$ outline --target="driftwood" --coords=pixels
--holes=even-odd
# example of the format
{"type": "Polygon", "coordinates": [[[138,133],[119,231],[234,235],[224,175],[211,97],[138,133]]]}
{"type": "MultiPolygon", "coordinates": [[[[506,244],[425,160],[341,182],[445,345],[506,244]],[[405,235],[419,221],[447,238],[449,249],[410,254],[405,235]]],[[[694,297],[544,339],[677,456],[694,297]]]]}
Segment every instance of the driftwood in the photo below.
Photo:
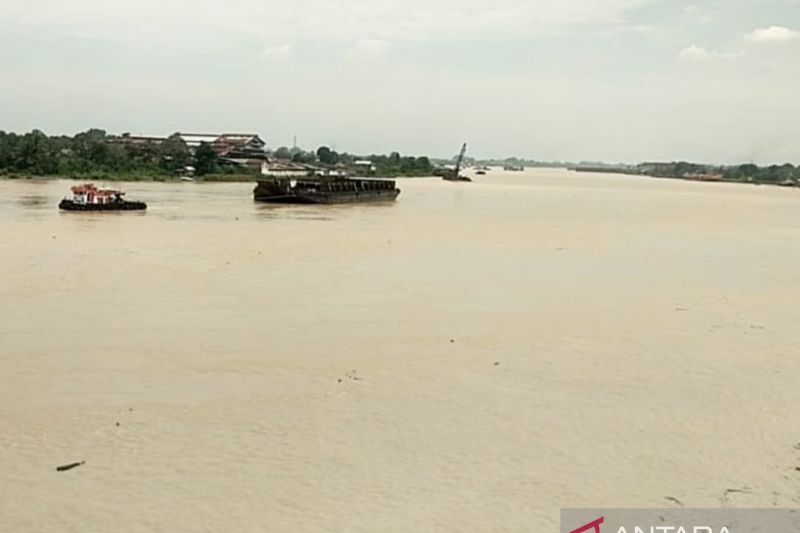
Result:
{"type": "Polygon", "coordinates": [[[683,502],[682,502],[678,499],[676,497],[670,496],[666,496],[665,499],[666,500],[676,504],[680,506],[684,506],[683,502]]]}
{"type": "Polygon", "coordinates": [[[68,471],[83,465],[85,464],[85,460],[80,462],[72,463],[70,464],[57,467],[56,470],[59,472],[63,472],[68,471]]]}

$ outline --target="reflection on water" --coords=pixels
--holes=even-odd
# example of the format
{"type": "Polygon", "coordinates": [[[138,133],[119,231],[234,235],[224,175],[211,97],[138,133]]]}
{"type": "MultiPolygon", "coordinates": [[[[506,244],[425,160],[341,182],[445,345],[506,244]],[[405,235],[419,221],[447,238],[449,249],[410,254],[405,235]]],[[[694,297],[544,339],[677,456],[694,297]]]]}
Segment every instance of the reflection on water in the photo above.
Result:
{"type": "Polygon", "coordinates": [[[72,211],[60,210],[56,205],[55,209],[58,211],[58,215],[66,220],[71,221],[75,220],[80,221],[94,223],[102,223],[107,220],[112,220],[118,217],[128,217],[133,218],[146,216],[146,210],[116,211],[72,211]]]}
{"type": "Polygon", "coordinates": [[[255,203],[255,207],[256,217],[262,219],[290,219],[307,220],[328,221],[336,218],[333,210],[329,208],[334,206],[298,206],[271,204],[255,203]]]}
{"type": "Polygon", "coordinates": [[[329,221],[351,216],[356,212],[370,210],[376,211],[390,209],[396,204],[392,202],[381,202],[366,204],[344,204],[322,205],[306,205],[274,204],[254,202],[256,217],[263,219],[289,219],[323,221],[329,221]]]}
{"type": "Polygon", "coordinates": [[[45,206],[50,206],[50,199],[48,196],[41,194],[29,194],[20,196],[19,201],[18,199],[20,205],[26,208],[39,208],[45,206]]]}

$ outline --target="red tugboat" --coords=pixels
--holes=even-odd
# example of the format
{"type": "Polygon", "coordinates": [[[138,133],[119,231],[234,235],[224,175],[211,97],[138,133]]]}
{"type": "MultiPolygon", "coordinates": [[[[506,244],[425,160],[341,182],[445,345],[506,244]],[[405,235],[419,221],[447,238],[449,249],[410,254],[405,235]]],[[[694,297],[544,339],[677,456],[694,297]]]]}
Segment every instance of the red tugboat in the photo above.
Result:
{"type": "Polygon", "coordinates": [[[64,198],[59,205],[59,209],[70,211],[116,211],[143,210],[148,207],[144,202],[136,201],[128,201],[123,198],[125,193],[119,190],[103,189],[98,189],[94,184],[89,183],[71,187],[73,195],[72,199],[64,198]]]}

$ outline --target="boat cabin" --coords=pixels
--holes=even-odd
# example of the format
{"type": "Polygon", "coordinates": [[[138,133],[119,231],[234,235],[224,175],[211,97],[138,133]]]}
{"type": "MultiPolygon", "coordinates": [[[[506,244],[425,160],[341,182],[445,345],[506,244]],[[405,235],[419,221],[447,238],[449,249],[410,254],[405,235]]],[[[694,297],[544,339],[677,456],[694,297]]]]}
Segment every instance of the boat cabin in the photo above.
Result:
{"type": "Polygon", "coordinates": [[[72,200],[75,204],[84,205],[101,205],[114,203],[123,201],[124,192],[116,190],[104,189],[99,189],[92,183],[70,187],[73,194],[72,200]]]}

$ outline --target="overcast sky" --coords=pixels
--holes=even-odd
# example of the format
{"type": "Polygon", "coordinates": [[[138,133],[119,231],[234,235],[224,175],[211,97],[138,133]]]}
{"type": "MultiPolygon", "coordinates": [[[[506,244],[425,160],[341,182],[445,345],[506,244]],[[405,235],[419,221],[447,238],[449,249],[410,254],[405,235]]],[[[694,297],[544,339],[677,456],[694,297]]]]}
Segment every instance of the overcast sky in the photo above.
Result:
{"type": "Polygon", "coordinates": [[[176,131],[255,131],[271,146],[291,145],[293,134],[305,148],[327,144],[341,151],[360,153],[392,151],[449,157],[467,140],[471,154],[480,157],[516,155],[539,159],[627,161],[684,159],[708,162],[800,162],[800,0],[293,0],[280,3],[272,0],[28,0],[24,2],[0,1],[0,129],[24,132],[37,127],[48,133],[73,133],[95,126],[115,132],[166,134],[176,131]]]}

